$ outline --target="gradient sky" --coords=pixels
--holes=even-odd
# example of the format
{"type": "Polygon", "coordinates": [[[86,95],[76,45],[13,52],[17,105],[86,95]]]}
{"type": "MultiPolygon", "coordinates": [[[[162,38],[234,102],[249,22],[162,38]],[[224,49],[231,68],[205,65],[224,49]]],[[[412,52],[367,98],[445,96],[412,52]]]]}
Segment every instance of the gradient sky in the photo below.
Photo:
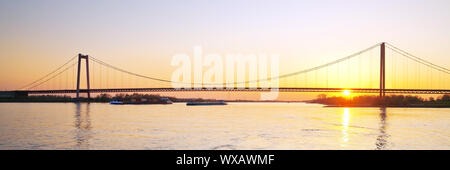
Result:
{"type": "Polygon", "coordinates": [[[281,73],[293,72],[338,59],[382,41],[389,42],[413,54],[450,69],[450,1],[445,0],[347,1],[298,1],[226,0],[209,1],[203,0],[119,1],[109,0],[0,0],[0,90],[9,90],[18,88],[51,71],[78,53],[85,53],[117,66],[137,73],[169,79],[175,68],[170,66],[171,57],[178,53],[192,54],[193,46],[201,45],[205,52],[224,54],[236,52],[280,54],[281,73]]]}

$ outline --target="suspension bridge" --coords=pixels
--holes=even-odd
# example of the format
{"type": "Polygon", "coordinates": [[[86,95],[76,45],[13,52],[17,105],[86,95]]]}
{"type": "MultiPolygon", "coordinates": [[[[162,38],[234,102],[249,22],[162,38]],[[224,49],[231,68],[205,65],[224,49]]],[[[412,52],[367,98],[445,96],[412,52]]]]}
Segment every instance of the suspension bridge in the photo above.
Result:
{"type": "MultiPolygon", "coordinates": [[[[348,90],[354,93],[375,93],[382,97],[387,93],[398,94],[450,94],[450,70],[409,53],[388,43],[383,42],[334,61],[314,67],[261,80],[250,80],[242,82],[234,82],[235,87],[217,88],[202,87],[198,88],[172,88],[171,84],[177,82],[159,77],[135,73],[112,65],[97,58],[91,56],[79,54],[51,72],[16,90],[7,92],[13,93],[17,96],[26,96],[36,94],[75,94],[78,99],[80,94],[87,94],[87,98],[91,98],[91,93],[117,93],[140,92],[179,92],[200,91],[207,92],[211,91],[234,92],[263,92],[273,90],[269,87],[248,87],[252,81],[265,81],[278,78],[280,86],[276,88],[280,92],[341,92],[348,90]],[[81,68],[84,60],[85,69],[81,68]],[[85,79],[85,85],[81,79],[85,79]]],[[[194,84],[203,82],[191,82],[194,84]]]]}

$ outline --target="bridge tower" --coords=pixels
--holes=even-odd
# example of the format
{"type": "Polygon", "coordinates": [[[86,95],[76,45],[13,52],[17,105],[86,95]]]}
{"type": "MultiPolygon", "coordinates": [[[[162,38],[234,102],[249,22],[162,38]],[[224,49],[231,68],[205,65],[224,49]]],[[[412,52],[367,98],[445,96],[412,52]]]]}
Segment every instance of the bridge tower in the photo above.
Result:
{"type": "Polygon", "coordinates": [[[382,99],[384,99],[385,95],[385,42],[382,42],[380,46],[380,84],[379,97],[382,99]]]}
{"type": "Polygon", "coordinates": [[[90,87],[89,70],[89,56],[87,55],[78,54],[78,65],[77,78],[77,82],[76,97],[77,101],[79,101],[80,83],[80,78],[81,64],[81,60],[84,59],[86,60],[86,67],[87,85],[87,90],[86,90],[88,98],[88,101],[90,101],[90,87]]]}

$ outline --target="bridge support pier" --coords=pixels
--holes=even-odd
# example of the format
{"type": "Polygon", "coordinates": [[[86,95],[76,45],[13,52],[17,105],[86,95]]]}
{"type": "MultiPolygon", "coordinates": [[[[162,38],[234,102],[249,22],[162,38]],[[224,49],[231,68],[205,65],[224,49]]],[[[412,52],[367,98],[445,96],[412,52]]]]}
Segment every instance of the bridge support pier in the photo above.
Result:
{"type": "Polygon", "coordinates": [[[385,44],[383,41],[380,46],[380,85],[379,96],[381,100],[382,103],[385,96],[385,44]]]}
{"type": "Polygon", "coordinates": [[[87,91],[88,103],[90,100],[90,87],[89,70],[89,56],[87,55],[78,54],[78,66],[77,77],[77,81],[76,98],[77,102],[79,102],[80,83],[81,64],[81,60],[84,59],[86,60],[86,72],[87,80],[86,78],[87,84],[87,91]]]}

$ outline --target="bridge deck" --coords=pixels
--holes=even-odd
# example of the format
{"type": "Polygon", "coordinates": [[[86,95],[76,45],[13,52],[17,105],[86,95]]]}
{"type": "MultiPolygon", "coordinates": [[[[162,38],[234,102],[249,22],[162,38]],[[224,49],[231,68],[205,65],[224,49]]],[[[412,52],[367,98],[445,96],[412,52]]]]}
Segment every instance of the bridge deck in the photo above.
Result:
{"type": "MultiPolygon", "coordinates": [[[[116,89],[89,89],[90,93],[110,93],[133,92],[188,92],[211,91],[234,92],[267,92],[276,89],[264,88],[234,88],[230,89],[224,88],[186,88],[179,89],[173,88],[118,88],[116,89]]],[[[278,88],[278,92],[342,92],[347,89],[353,93],[379,93],[379,89],[369,88],[278,88]]],[[[438,89],[385,89],[385,93],[393,93],[416,94],[450,94],[450,90],[438,89]]],[[[66,90],[35,90],[15,91],[18,92],[24,92],[30,94],[51,94],[76,93],[76,90],[68,89],[66,90]]],[[[80,93],[85,93],[89,90],[85,89],[80,89],[80,93]]]]}

